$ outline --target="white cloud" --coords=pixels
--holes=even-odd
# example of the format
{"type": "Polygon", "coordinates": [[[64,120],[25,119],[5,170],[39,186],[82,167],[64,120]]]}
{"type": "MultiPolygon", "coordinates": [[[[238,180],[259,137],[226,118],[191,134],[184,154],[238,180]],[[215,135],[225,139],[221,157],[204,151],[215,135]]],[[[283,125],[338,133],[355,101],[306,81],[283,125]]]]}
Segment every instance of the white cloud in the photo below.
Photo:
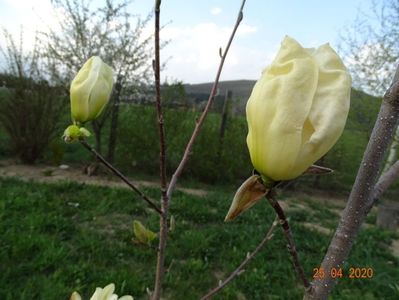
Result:
{"type": "Polygon", "coordinates": [[[257,28],[256,26],[252,26],[244,23],[238,27],[237,34],[240,35],[245,35],[257,32],[257,28]]]}
{"type": "MultiPolygon", "coordinates": [[[[163,38],[171,42],[162,51],[162,56],[164,59],[169,58],[163,76],[191,83],[201,82],[213,80],[220,61],[219,52],[220,47],[224,48],[232,31],[232,27],[222,27],[212,22],[208,22],[189,27],[166,26],[162,32],[163,38]]],[[[243,23],[240,26],[225,63],[222,79],[254,79],[259,77],[263,68],[270,59],[268,58],[274,55],[252,47],[253,43],[250,39],[257,31],[256,27],[243,23]]]]}
{"type": "Polygon", "coordinates": [[[219,15],[222,11],[223,10],[219,7],[213,7],[210,11],[211,14],[217,16],[215,15],[219,15]]]}
{"type": "MultiPolygon", "coordinates": [[[[214,78],[220,61],[219,52],[220,47],[224,49],[232,30],[232,26],[220,26],[213,22],[205,22],[190,26],[175,26],[171,24],[162,29],[160,37],[170,43],[162,50],[161,57],[167,64],[162,76],[191,83],[210,81],[214,78]]],[[[245,22],[240,25],[227,58],[221,79],[231,79],[246,78],[251,79],[258,78],[270,55],[261,49],[256,49],[259,43],[253,41],[259,29],[245,22]]],[[[34,37],[34,31],[38,29],[42,30],[49,27],[54,29],[57,27],[50,1],[38,0],[6,0],[15,12],[12,18],[2,19],[2,25],[9,29],[18,41],[20,24],[24,26],[24,50],[32,50],[34,37]]],[[[152,22],[143,32],[143,38],[153,34],[152,22]]],[[[213,13],[221,13],[221,10],[214,6],[213,13]]],[[[63,12],[58,12],[61,17],[63,12]]]]}
{"type": "Polygon", "coordinates": [[[10,32],[14,39],[18,41],[22,29],[24,42],[24,48],[27,52],[32,49],[34,45],[36,32],[39,31],[45,31],[49,28],[53,29],[57,28],[57,23],[52,5],[50,1],[36,0],[6,0],[7,4],[11,12],[9,16],[4,16],[2,20],[1,25],[10,32]]]}

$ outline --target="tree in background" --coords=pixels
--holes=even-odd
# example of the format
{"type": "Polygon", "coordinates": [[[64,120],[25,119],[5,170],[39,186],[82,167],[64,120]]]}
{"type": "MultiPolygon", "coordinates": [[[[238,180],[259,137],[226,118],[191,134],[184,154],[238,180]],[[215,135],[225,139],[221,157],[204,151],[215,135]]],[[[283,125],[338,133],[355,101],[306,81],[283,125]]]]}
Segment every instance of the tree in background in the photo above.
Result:
{"type": "Polygon", "coordinates": [[[7,30],[3,28],[3,35],[5,42],[5,47],[0,49],[0,53],[4,58],[6,63],[6,67],[0,75],[0,81],[3,86],[0,89],[0,122],[8,136],[12,153],[18,156],[21,161],[25,163],[33,163],[38,159],[42,157],[50,143],[56,136],[60,129],[60,119],[65,111],[67,100],[66,94],[61,91],[59,87],[52,86],[46,81],[40,68],[40,60],[37,48],[37,40],[34,49],[25,53],[23,46],[23,32],[21,31],[19,44],[18,47],[15,41],[7,30]]]}
{"type": "Polygon", "coordinates": [[[125,90],[129,89],[129,97],[134,97],[134,93],[139,91],[141,86],[147,82],[150,75],[151,67],[152,48],[150,44],[152,36],[145,36],[144,29],[152,15],[148,15],[145,19],[127,12],[129,1],[125,0],[118,2],[111,0],[107,0],[103,7],[93,7],[87,2],[83,0],[53,0],[53,4],[57,19],[59,28],[51,28],[46,32],[40,33],[45,45],[42,52],[46,58],[46,64],[52,79],[61,83],[68,87],[71,79],[87,59],[94,55],[99,56],[114,69],[116,77],[115,87],[109,108],[103,112],[102,116],[93,123],[93,130],[95,135],[97,151],[102,152],[101,134],[105,124],[110,118],[110,125],[108,149],[108,160],[113,161],[115,147],[120,103],[125,94],[125,90]]]}
{"type": "Polygon", "coordinates": [[[170,83],[169,84],[166,80],[162,86],[162,90],[161,92],[164,105],[171,107],[181,107],[188,108],[187,97],[183,82],[181,81],[177,81],[170,83]]]}
{"type": "MultiPolygon", "coordinates": [[[[347,58],[347,64],[351,70],[355,86],[370,94],[380,96],[387,90],[390,85],[399,61],[399,0],[393,0],[377,1],[371,0],[371,10],[367,13],[361,12],[352,26],[342,36],[343,45],[342,49],[345,53],[347,58]]],[[[398,158],[399,138],[399,127],[398,127],[391,145],[389,152],[383,171],[385,172],[398,158]]]]}

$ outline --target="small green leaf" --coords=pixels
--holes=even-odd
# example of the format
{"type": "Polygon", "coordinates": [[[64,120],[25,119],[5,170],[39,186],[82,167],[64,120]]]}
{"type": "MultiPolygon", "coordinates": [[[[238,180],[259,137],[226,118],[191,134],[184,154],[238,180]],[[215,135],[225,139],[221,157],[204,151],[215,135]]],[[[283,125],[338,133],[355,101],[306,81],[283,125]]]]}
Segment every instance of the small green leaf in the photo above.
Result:
{"type": "Polygon", "coordinates": [[[176,224],[174,216],[172,215],[170,219],[169,230],[171,232],[175,230],[176,224]]]}
{"type": "Polygon", "coordinates": [[[134,220],[133,223],[133,231],[136,238],[136,241],[142,244],[149,245],[150,245],[153,240],[157,237],[157,234],[150,230],[145,227],[140,221],[134,220]]]}
{"type": "Polygon", "coordinates": [[[86,137],[92,136],[91,135],[90,131],[83,127],[82,127],[78,130],[80,131],[80,135],[86,137]]]}

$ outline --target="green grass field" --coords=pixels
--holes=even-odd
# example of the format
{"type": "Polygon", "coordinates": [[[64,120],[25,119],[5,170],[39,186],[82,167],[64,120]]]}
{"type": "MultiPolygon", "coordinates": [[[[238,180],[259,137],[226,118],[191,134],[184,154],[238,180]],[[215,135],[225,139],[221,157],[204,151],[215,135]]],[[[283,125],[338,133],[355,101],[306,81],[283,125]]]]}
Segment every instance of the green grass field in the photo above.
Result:
{"type": "MultiPolygon", "coordinates": [[[[103,286],[114,281],[118,295],[131,294],[137,299],[147,299],[146,288],[152,289],[156,256],[155,250],[133,243],[132,222],[135,218],[156,232],[159,219],[129,190],[113,188],[97,187],[69,183],[59,184],[43,184],[0,178],[0,299],[67,299],[75,289],[87,300],[97,286],[103,286]]],[[[233,222],[225,224],[223,220],[235,190],[228,193],[216,186],[204,197],[197,197],[178,192],[174,194],[171,205],[171,214],[176,218],[176,228],[171,234],[168,242],[166,264],[168,270],[164,286],[164,299],[197,299],[235,269],[249,251],[253,250],[275,217],[273,211],[266,202],[258,204],[233,222]]],[[[343,269],[346,277],[350,267],[371,267],[375,271],[372,279],[357,279],[341,278],[330,299],[399,299],[399,260],[392,255],[389,248],[392,239],[397,237],[394,233],[378,229],[373,226],[365,226],[354,246],[349,260],[343,269]]],[[[245,272],[224,289],[215,299],[301,299],[303,292],[291,265],[281,229],[278,228],[266,248],[254,259],[245,272]]],[[[281,195],[282,203],[289,206],[287,211],[302,262],[310,280],[313,275],[313,269],[318,266],[326,250],[334,228],[338,221],[338,205],[332,199],[326,204],[308,196],[288,194],[281,195]],[[308,226],[309,224],[326,229],[325,233],[308,226]]],[[[156,189],[145,189],[146,193],[156,199],[160,197],[156,189]]],[[[374,222],[372,214],[368,221],[374,222]]]]}

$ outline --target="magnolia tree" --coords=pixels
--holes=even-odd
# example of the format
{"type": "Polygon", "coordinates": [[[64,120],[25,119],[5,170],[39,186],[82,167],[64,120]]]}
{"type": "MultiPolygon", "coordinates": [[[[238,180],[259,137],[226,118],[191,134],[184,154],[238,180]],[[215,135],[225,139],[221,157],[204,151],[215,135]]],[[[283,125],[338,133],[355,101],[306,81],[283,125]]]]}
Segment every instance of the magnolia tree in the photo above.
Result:
{"type": "MultiPolygon", "coordinates": [[[[244,260],[233,273],[201,298],[208,299],[218,292],[241,272],[250,261],[267,243],[278,223],[282,226],[295,271],[303,285],[304,299],[326,299],[337,281],[337,276],[318,276],[309,282],[296,251],[295,242],[284,211],[277,200],[277,188],[281,182],[292,180],[306,173],[316,174],[327,173],[332,170],[312,165],[334,145],[342,133],[348,113],[351,84],[351,77],[337,53],[327,43],[316,49],[304,48],[292,38],[285,37],[275,59],[263,72],[262,76],[255,85],[247,104],[248,137],[247,142],[254,172],[237,191],[225,220],[230,221],[261,199],[266,198],[275,211],[278,222],[274,222],[258,246],[244,260]]],[[[98,117],[108,101],[115,77],[111,68],[96,55],[86,62],[73,80],[70,87],[72,124],[63,133],[66,142],[78,141],[144,200],[160,218],[158,234],[147,229],[139,221],[134,221],[134,232],[138,241],[148,245],[158,236],[156,274],[153,288],[149,293],[152,300],[161,299],[162,285],[165,272],[164,262],[169,228],[174,222],[169,213],[169,207],[176,184],[188,161],[193,146],[215,96],[221,71],[234,36],[243,16],[244,1],[242,2],[232,34],[221,56],[219,68],[207,104],[197,122],[179,165],[169,180],[166,176],[166,151],[164,121],[160,85],[160,12],[161,0],[156,0],[155,5],[155,57],[153,63],[155,81],[157,118],[159,131],[161,195],[160,204],[143,193],[119,171],[84,140],[90,133],[84,126],[89,121],[98,117]]],[[[398,171],[394,169],[386,173],[377,183],[377,178],[384,154],[391,140],[399,113],[399,73],[397,73],[391,86],[386,93],[372,134],[346,207],[324,258],[320,263],[320,272],[327,274],[333,269],[340,269],[346,261],[359,230],[377,195],[381,195],[396,176],[398,171]]],[[[91,299],[117,299],[112,284],[102,289],[97,289],[91,299]]],[[[79,293],[74,292],[71,299],[80,299],[79,293]]],[[[131,299],[128,295],[120,299],[131,299]]]]}

